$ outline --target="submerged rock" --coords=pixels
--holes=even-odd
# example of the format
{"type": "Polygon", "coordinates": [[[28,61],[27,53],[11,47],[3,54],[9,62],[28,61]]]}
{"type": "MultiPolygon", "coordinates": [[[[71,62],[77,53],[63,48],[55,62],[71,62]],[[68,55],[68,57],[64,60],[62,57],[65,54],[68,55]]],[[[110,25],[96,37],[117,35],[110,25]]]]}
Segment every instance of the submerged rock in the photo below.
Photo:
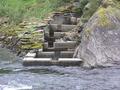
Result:
{"type": "MultiPolygon", "coordinates": [[[[101,6],[97,11],[91,18],[85,26],[85,27],[82,34],[82,39],[80,44],[76,50],[74,56],[74,57],[78,57],[82,59],[83,61],[83,66],[88,67],[92,67],[113,65],[120,64],[120,30],[120,12],[119,5],[113,2],[115,4],[110,4],[106,7],[101,6]]],[[[113,1],[111,0],[110,0],[111,2],[113,1]]],[[[119,4],[119,1],[118,2],[119,4]]]]}

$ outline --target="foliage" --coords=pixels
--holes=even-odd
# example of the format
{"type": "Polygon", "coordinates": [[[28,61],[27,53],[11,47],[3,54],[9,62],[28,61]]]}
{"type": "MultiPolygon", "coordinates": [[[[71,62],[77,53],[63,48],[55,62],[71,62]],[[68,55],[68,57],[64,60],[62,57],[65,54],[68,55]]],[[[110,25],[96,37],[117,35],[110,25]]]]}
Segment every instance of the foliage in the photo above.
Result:
{"type": "Polygon", "coordinates": [[[94,13],[100,5],[100,0],[89,0],[87,4],[85,5],[83,10],[83,14],[81,18],[82,22],[87,22],[89,19],[94,13]]]}
{"type": "Polygon", "coordinates": [[[81,16],[83,14],[83,10],[85,6],[88,2],[88,0],[80,0],[80,7],[78,8],[76,8],[75,12],[76,10],[76,14],[77,13],[81,16]]]}

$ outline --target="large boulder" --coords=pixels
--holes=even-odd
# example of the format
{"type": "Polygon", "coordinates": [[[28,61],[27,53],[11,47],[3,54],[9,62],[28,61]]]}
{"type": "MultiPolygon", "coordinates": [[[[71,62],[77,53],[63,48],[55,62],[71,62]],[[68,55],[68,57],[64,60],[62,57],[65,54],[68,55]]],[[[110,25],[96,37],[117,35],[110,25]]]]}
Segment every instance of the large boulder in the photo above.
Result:
{"type": "MultiPolygon", "coordinates": [[[[74,57],[77,57],[82,59],[83,61],[83,66],[88,67],[106,66],[120,64],[120,12],[119,5],[113,2],[112,1],[113,0],[109,0],[107,1],[111,1],[113,4],[105,5],[105,1],[103,3],[99,9],[97,11],[91,18],[85,26],[85,27],[82,33],[82,39],[80,44],[77,48],[74,54],[74,57]],[[104,5],[106,6],[104,8],[104,5]]],[[[120,1],[117,2],[120,3],[120,1]]]]}

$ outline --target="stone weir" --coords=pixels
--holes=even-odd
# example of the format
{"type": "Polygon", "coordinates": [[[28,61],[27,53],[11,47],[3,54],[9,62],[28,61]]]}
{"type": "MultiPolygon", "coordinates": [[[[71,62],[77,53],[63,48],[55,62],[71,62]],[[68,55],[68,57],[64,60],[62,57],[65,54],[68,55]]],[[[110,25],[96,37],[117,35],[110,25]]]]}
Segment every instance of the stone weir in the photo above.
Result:
{"type": "Polygon", "coordinates": [[[41,49],[39,49],[33,52],[29,52],[24,58],[23,61],[23,65],[26,66],[49,66],[53,65],[64,66],[75,66],[80,65],[82,61],[80,60],[82,59],[77,58],[73,58],[74,51],[76,47],[76,41],[68,40],[67,39],[65,40],[63,39],[66,33],[72,31],[76,26],[79,18],[77,18],[74,14],[70,13],[64,14],[59,13],[55,13],[53,17],[52,16],[52,20],[48,21],[48,25],[46,29],[45,27],[44,34],[44,41],[43,48],[41,49]]]}

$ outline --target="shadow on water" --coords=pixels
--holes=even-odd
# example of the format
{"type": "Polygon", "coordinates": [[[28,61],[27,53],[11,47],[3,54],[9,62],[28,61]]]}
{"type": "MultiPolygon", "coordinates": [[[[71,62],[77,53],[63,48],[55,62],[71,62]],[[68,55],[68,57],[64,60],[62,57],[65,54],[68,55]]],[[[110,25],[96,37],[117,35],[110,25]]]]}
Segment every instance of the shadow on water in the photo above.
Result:
{"type": "Polygon", "coordinates": [[[0,74],[9,74],[13,71],[12,70],[4,69],[0,69],[0,74]]]}
{"type": "Polygon", "coordinates": [[[16,74],[23,73],[28,73],[41,75],[42,74],[46,74],[59,75],[64,75],[64,73],[54,70],[46,68],[42,67],[44,68],[40,67],[42,68],[1,68],[0,71],[0,75],[10,74],[14,74],[18,73],[16,74]]]}
{"type": "Polygon", "coordinates": [[[30,69],[22,70],[22,72],[28,72],[40,74],[50,74],[59,75],[63,75],[65,74],[54,70],[52,70],[45,68],[42,69],[38,68],[32,68],[30,69]]]}

